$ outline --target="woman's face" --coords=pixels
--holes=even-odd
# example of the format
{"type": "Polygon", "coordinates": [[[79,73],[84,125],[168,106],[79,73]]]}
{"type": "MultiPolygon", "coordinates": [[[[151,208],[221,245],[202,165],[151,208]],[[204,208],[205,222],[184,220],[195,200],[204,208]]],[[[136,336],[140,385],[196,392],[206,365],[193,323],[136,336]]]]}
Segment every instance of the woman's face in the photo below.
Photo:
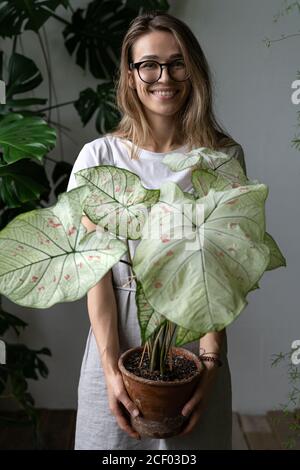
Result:
{"type": "MultiPolygon", "coordinates": [[[[160,79],[154,83],[148,84],[141,80],[136,69],[129,71],[129,87],[135,88],[140,100],[148,112],[161,115],[170,116],[175,115],[184,105],[189,95],[191,87],[190,79],[181,82],[175,81],[169,76],[167,68],[164,66],[160,79]],[[154,91],[164,90],[176,93],[170,97],[161,96],[154,91]]],[[[150,55],[158,56],[152,59],[160,63],[168,63],[175,59],[170,56],[177,54],[182,56],[180,48],[172,33],[161,31],[155,31],[141,36],[134,44],[132,53],[134,63],[146,60],[143,56],[150,55]]]]}

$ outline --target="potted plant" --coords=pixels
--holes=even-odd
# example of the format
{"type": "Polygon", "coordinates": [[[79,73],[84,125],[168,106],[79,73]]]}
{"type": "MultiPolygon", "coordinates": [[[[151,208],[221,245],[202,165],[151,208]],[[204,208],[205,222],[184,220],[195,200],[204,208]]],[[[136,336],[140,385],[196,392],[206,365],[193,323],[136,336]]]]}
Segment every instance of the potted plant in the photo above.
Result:
{"type": "Polygon", "coordinates": [[[185,154],[168,154],[162,161],[175,172],[190,167],[193,187],[193,193],[183,192],[178,185],[170,181],[163,184],[160,189],[146,189],[138,176],[127,170],[104,164],[76,172],[77,188],[60,195],[56,204],[48,208],[35,210],[19,215],[0,232],[0,292],[19,305],[45,309],[57,303],[74,301],[82,297],[119,261],[130,265],[132,278],[136,283],[136,299],[142,346],[125,352],[118,361],[129,396],[140,409],[140,416],[132,419],[132,424],[140,434],[160,438],[178,434],[183,423],[182,407],[192,394],[197,384],[202,365],[200,359],[182,347],[211,331],[218,331],[229,325],[242,311],[247,304],[246,297],[249,292],[259,287],[258,282],[265,271],[287,265],[276,243],[265,230],[265,202],[268,191],[267,186],[247,179],[237,160],[223,153],[202,147],[185,154]],[[96,230],[88,233],[81,221],[83,213],[97,226],[96,230]],[[140,241],[131,260],[128,239],[140,241]],[[121,259],[127,253],[127,259],[121,259]]]}

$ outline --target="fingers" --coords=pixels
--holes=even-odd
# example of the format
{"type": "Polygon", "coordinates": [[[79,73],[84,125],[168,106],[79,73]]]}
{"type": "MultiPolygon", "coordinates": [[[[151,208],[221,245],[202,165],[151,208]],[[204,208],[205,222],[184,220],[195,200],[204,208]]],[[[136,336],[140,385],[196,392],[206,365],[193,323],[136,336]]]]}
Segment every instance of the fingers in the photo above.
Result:
{"type": "Polygon", "coordinates": [[[121,407],[121,403],[116,402],[115,403],[111,408],[111,410],[115,417],[118,424],[121,429],[132,437],[136,439],[140,439],[140,437],[138,433],[133,429],[129,423],[128,419],[122,411],[121,407]]]}
{"type": "Polygon", "coordinates": [[[133,438],[140,439],[140,436],[134,428],[131,425],[129,418],[130,415],[136,417],[139,413],[138,408],[130,398],[124,386],[123,380],[121,374],[117,374],[119,375],[108,376],[107,381],[107,387],[109,403],[109,407],[112,413],[115,417],[120,428],[127,433],[133,438]],[[129,417],[127,414],[128,411],[129,417]]]}
{"type": "Polygon", "coordinates": [[[186,424],[182,430],[177,436],[177,437],[184,436],[188,434],[193,430],[200,418],[202,414],[202,408],[199,403],[199,405],[194,409],[194,411],[190,416],[186,424]]]}
{"type": "Polygon", "coordinates": [[[190,400],[184,405],[184,407],[181,412],[183,416],[189,416],[199,404],[202,398],[202,392],[200,389],[196,389],[195,393],[194,394],[190,400]]]}
{"type": "Polygon", "coordinates": [[[129,422],[128,416],[125,415],[124,411],[127,411],[131,416],[135,417],[139,414],[139,410],[129,396],[125,389],[122,387],[120,391],[115,395],[113,400],[111,410],[115,417],[120,428],[124,431],[128,433],[132,438],[140,439],[140,435],[133,429],[129,422]]]}
{"type": "Polygon", "coordinates": [[[129,413],[131,415],[134,417],[138,416],[139,412],[139,410],[138,409],[125,390],[123,390],[117,397],[120,402],[122,403],[129,413]]]}

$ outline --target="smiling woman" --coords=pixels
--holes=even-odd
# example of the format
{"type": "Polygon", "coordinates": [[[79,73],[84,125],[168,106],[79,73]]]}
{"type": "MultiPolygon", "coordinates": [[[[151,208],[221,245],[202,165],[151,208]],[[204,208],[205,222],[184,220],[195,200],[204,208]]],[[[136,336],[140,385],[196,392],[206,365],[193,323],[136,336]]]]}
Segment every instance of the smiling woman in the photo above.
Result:
{"type": "Polygon", "coordinates": [[[186,143],[188,149],[204,146],[215,149],[222,146],[229,147],[237,144],[222,128],[214,115],[212,104],[212,93],[209,67],[204,54],[196,38],[186,24],[171,15],[158,12],[137,17],[123,40],[119,73],[117,80],[117,104],[123,116],[113,135],[133,142],[131,158],[138,158],[139,149],[141,148],[156,152],[166,152],[186,143]]]}
{"type": "MultiPolygon", "coordinates": [[[[123,41],[117,89],[117,104],[123,116],[115,131],[84,145],[74,165],[67,190],[76,187],[75,173],[81,169],[104,164],[124,168],[138,175],[146,188],[157,189],[166,181],[174,181],[186,192],[193,191],[190,168],[179,172],[172,172],[162,161],[164,155],[173,152],[186,152],[194,148],[205,147],[226,152],[238,160],[246,172],[242,147],[222,130],[217,122],[212,109],[212,96],[208,64],[198,41],[185,23],[171,15],[160,12],[150,12],[137,17],[132,23],[123,41]]],[[[206,359],[206,367],[196,391],[182,409],[182,414],[188,416],[187,423],[179,436],[165,439],[144,438],[137,443],[138,433],[131,427],[130,418],[138,410],[127,394],[118,366],[118,358],[126,350],[140,345],[139,325],[137,320],[136,285],[134,280],[124,283],[131,276],[127,264],[120,262],[88,292],[88,308],[91,324],[80,375],[75,449],[82,449],[231,449],[231,382],[227,356],[226,330],[206,334],[201,340],[188,343],[186,347],[195,353],[204,350],[206,359]]],[[[132,259],[139,240],[127,240],[132,259]]]]}

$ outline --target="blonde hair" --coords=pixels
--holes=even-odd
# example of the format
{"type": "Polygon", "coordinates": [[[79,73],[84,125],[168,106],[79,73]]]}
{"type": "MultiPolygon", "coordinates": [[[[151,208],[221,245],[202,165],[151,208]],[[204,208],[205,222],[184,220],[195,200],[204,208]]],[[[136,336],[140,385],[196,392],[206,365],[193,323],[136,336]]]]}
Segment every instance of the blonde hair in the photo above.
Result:
{"type": "Polygon", "coordinates": [[[132,48],[136,40],[143,35],[155,31],[166,31],[172,33],[179,44],[187,69],[190,74],[191,88],[190,94],[185,104],[178,114],[178,122],[180,122],[180,132],[183,142],[187,145],[189,150],[203,146],[214,149],[230,146],[237,144],[230,135],[223,130],[214,116],[212,100],[211,78],[208,63],[197,39],[187,25],[177,18],[167,13],[159,11],[150,11],[136,17],[131,23],[122,43],[120,66],[115,80],[116,96],[116,101],[122,117],[116,128],[108,134],[131,141],[131,159],[138,159],[138,149],[143,147],[146,142],[153,140],[153,133],[136,91],[129,86],[129,63],[133,61],[132,48]]]}

